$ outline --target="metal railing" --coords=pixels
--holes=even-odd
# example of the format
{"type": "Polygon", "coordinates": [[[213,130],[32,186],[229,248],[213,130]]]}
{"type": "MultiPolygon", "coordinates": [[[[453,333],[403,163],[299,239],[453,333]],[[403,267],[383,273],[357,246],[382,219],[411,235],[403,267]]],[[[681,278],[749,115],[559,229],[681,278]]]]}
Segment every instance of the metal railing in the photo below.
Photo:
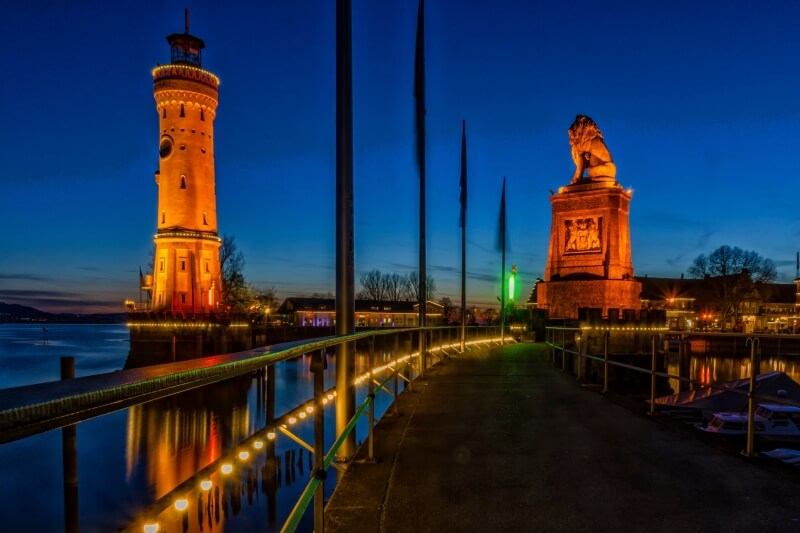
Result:
{"type": "MultiPolygon", "coordinates": [[[[665,351],[657,349],[662,339],[669,335],[667,328],[650,326],[637,327],[597,328],[587,327],[546,327],[546,345],[550,348],[552,364],[557,365],[557,351],[560,355],[561,370],[566,371],[568,357],[579,381],[585,378],[585,364],[594,361],[602,365],[602,394],[608,393],[609,376],[609,367],[616,367],[650,375],[648,415],[656,414],[656,378],[675,380],[693,386],[704,386],[748,397],[748,421],[746,437],[746,447],[742,454],[749,457],[754,456],[755,408],[758,401],[775,403],[800,407],[800,402],[792,401],[782,397],[776,397],[757,393],[757,377],[760,372],[760,359],[759,348],[762,337],[774,338],[774,335],[751,335],[746,337],[745,344],[749,349],[750,365],[749,387],[746,392],[723,384],[707,383],[683,376],[657,370],[657,355],[665,356],[665,351]],[[635,334],[649,336],[650,368],[647,368],[609,359],[610,354],[609,341],[614,334],[635,334]],[[588,354],[588,334],[602,335],[603,347],[602,353],[588,354]]],[[[692,334],[681,333],[682,338],[692,334]]]]}
{"type": "MultiPolygon", "coordinates": [[[[22,439],[59,427],[65,431],[74,430],[76,424],[87,419],[252,372],[269,372],[272,365],[311,354],[311,368],[314,384],[314,397],[278,417],[210,464],[147,507],[136,521],[128,526],[128,531],[157,531],[158,516],[172,506],[188,508],[187,494],[193,491],[210,494],[212,476],[220,479],[231,472],[234,465],[246,463],[251,453],[270,448],[279,434],[287,437],[314,455],[314,465],[309,482],[283,526],[282,531],[294,531],[313,499],[315,531],[323,531],[323,483],[331,466],[344,470],[333,458],[365,412],[369,418],[367,442],[368,461],[374,458],[375,395],[381,390],[397,400],[400,380],[410,383],[431,365],[425,361],[430,358],[440,361],[462,350],[461,327],[429,327],[401,329],[379,329],[343,336],[297,342],[243,352],[80,378],[28,387],[35,395],[0,394],[0,444],[22,439]],[[367,370],[353,380],[352,387],[367,384],[367,395],[341,434],[337,435],[328,451],[324,450],[324,409],[334,405],[337,394],[335,387],[324,390],[325,353],[327,349],[354,341],[369,342],[367,370]],[[394,335],[394,359],[375,366],[375,340],[388,335],[394,335]],[[296,424],[314,418],[314,443],[305,442],[293,429],[296,424]],[[419,335],[425,335],[426,352],[423,357],[412,348],[419,345],[419,335]],[[399,356],[402,336],[407,338],[409,353],[399,356]]],[[[481,344],[500,344],[502,335],[499,328],[471,327],[466,330],[465,350],[481,344]]],[[[70,510],[65,501],[65,531],[77,530],[77,509],[70,510]]],[[[68,436],[64,439],[65,461],[65,487],[68,456],[77,457],[73,440],[68,442],[68,436]]]]}

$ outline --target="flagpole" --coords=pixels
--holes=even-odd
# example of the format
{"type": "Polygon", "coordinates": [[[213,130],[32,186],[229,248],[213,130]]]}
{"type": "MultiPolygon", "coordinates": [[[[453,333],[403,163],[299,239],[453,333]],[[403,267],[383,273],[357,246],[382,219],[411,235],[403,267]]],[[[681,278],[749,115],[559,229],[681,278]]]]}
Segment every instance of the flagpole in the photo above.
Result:
{"type": "MultiPolygon", "coordinates": [[[[425,328],[426,324],[427,289],[426,256],[426,188],[425,181],[426,173],[425,140],[425,79],[424,56],[424,1],[420,0],[418,10],[415,62],[416,130],[416,143],[420,182],[419,205],[419,277],[418,281],[419,319],[419,328],[425,328]]],[[[426,367],[426,333],[424,329],[420,329],[419,338],[419,350],[422,372],[426,367]]]]}
{"type": "MultiPolygon", "coordinates": [[[[336,144],[337,148],[336,167],[336,323],[335,332],[337,336],[355,333],[354,306],[354,259],[353,200],[352,56],[352,20],[350,0],[337,0],[336,7],[336,144]]],[[[355,393],[353,382],[355,367],[355,342],[346,342],[336,347],[336,387],[338,394],[336,402],[336,435],[342,435],[355,411],[355,393]]],[[[335,458],[340,462],[348,462],[355,454],[355,431],[345,439],[335,458]]]]}
{"type": "Polygon", "coordinates": [[[501,227],[500,231],[501,243],[501,252],[502,256],[501,263],[501,312],[500,316],[501,322],[501,344],[504,344],[505,320],[505,267],[506,245],[506,179],[504,175],[501,198],[501,219],[500,223],[501,227]]]}
{"type": "Polygon", "coordinates": [[[467,195],[467,166],[466,143],[465,120],[462,120],[461,172],[460,182],[461,192],[460,200],[461,206],[461,246],[462,250],[461,259],[461,352],[464,352],[466,339],[466,217],[467,195]]]}

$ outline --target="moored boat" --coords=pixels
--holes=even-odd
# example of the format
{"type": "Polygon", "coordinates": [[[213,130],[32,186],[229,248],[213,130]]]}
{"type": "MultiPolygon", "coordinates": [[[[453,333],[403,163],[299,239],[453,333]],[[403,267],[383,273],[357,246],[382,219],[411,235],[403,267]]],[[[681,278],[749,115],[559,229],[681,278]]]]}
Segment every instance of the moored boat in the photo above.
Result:
{"type": "MultiPolygon", "coordinates": [[[[754,415],[754,435],[774,440],[800,440],[800,407],[771,403],[762,403],[757,406],[754,415]]],[[[708,423],[697,424],[697,427],[705,432],[724,435],[746,435],[748,428],[748,417],[746,412],[715,412],[708,423]]]]}

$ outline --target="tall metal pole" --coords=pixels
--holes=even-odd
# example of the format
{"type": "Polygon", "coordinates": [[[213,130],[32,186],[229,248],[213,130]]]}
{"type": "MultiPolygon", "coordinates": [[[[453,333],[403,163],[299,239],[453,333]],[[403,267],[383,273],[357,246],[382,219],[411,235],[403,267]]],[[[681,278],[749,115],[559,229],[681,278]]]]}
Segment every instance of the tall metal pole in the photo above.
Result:
{"type": "Polygon", "coordinates": [[[504,344],[505,322],[505,267],[506,245],[506,222],[505,189],[506,180],[504,176],[503,183],[501,201],[500,226],[501,254],[502,252],[501,269],[501,311],[500,315],[501,327],[501,344],[504,344]]]}
{"type": "Polygon", "coordinates": [[[461,194],[460,198],[461,206],[461,247],[462,251],[461,258],[461,333],[460,350],[462,353],[465,349],[466,331],[466,218],[467,196],[467,165],[466,144],[465,119],[462,122],[461,173],[460,180],[461,194]]]}
{"type": "MultiPolygon", "coordinates": [[[[425,117],[426,113],[425,104],[425,76],[424,53],[424,1],[420,0],[418,8],[415,65],[416,128],[416,145],[420,180],[419,207],[419,287],[418,291],[419,307],[419,327],[424,328],[426,324],[427,289],[426,256],[426,184],[425,117]]],[[[424,329],[420,329],[419,341],[421,368],[424,373],[426,366],[425,354],[426,350],[426,336],[424,329]]]]}
{"type": "MultiPolygon", "coordinates": [[[[352,63],[352,21],[350,0],[336,0],[336,141],[337,145],[336,180],[336,335],[346,335],[354,333],[354,265],[353,194],[352,63]]],[[[336,433],[342,433],[355,412],[354,367],[355,348],[352,343],[343,343],[337,347],[336,360],[336,433]]],[[[340,448],[336,460],[347,461],[355,454],[355,434],[353,431],[340,448]]]]}
{"type": "Polygon", "coordinates": [[[326,476],[323,468],[324,454],[324,411],[322,401],[324,394],[324,384],[325,354],[319,350],[312,354],[311,368],[314,378],[314,470],[314,476],[321,481],[317,488],[314,498],[314,531],[320,532],[324,531],[324,481],[326,476]]]}

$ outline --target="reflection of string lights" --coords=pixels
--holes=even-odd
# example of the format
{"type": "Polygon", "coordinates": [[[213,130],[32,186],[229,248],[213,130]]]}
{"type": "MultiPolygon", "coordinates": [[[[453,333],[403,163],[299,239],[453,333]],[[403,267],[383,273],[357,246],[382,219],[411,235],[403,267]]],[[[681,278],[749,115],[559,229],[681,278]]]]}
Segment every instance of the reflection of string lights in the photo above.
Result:
{"type": "MultiPolygon", "coordinates": [[[[298,418],[302,420],[312,418],[307,415],[315,412],[316,407],[333,404],[338,392],[334,390],[321,397],[320,405],[314,405],[313,400],[302,405],[293,410],[291,414],[282,416],[279,420],[284,420],[290,425],[298,424],[298,418]]],[[[395,371],[403,364],[419,356],[419,352],[415,352],[409,355],[393,360],[383,365],[375,367],[354,379],[356,385],[378,374],[387,370],[395,371]]],[[[263,450],[264,442],[258,435],[265,436],[268,441],[274,441],[277,435],[275,429],[279,426],[286,428],[286,424],[276,421],[276,426],[263,429],[255,433],[251,438],[254,439],[251,446],[256,450],[263,450]]],[[[201,490],[207,492],[213,487],[213,483],[209,477],[213,477],[218,471],[212,471],[198,484],[201,490]]],[[[218,472],[226,476],[231,474],[234,470],[233,464],[225,461],[219,468],[218,472]]],[[[188,507],[188,498],[175,499],[174,506],[178,511],[185,511],[188,507]]],[[[159,525],[156,521],[144,525],[144,533],[157,533],[159,525]]],[[[439,351],[449,348],[460,348],[460,342],[430,348],[430,352],[439,351]]],[[[469,345],[502,341],[498,338],[486,339],[478,341],[469,341],[464,344],[469,345]]],[[[247,451],[240,450],[237,455],[242,462],[249,459],[251,454],[247,451]]],[[[174,325],[197,326],[194,324],[183,324],[178,323],[174,325]]],[[[131,324],[135,325],[148,325],[146,324],[131,324]]]]}
{"type": "Polygon", "coordinates": [[[126,323],[126,327],[148,327],[171,328],[179,328],[183,327],[190,328],[225,327],[247,327],[250,325],[246,323],[233,323],[225,325],[217,323],[203,322],[177,322],[165,323],[161,322],[157,323],[139,322],[130,322],[126,323]]]}
{"type": "Polygon", "coordinates": [[[625,331],[648,332],[656,332],[669,331],[669,328],[665,326],[660,327],[654,326],[640,326],[636,327],[614,326],[615,327],[607,326],[582,326],[581,329],[585,331],[625,331]]]}

